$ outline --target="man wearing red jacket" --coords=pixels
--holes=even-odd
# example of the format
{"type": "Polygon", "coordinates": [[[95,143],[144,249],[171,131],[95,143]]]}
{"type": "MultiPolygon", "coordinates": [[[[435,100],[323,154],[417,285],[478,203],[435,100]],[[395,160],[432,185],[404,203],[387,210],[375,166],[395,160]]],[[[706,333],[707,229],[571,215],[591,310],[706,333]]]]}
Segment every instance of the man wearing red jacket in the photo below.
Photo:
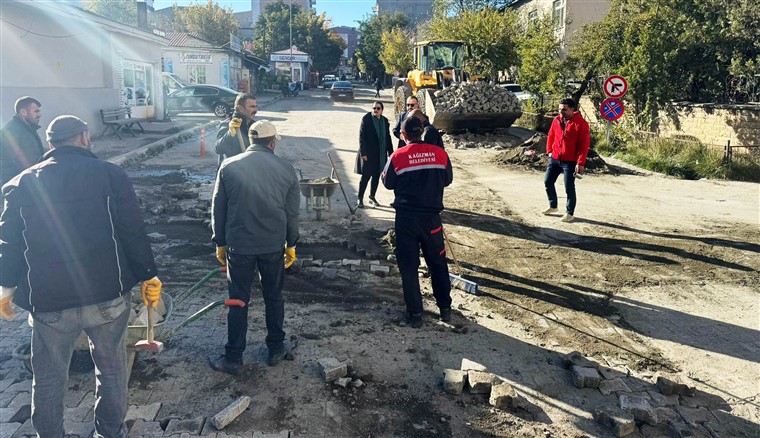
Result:
{"type": "Polygon", "coordinates": [[[559,105],[559,115],[553,120],[547,139],[546,150],[549,160],[544,179],[545,186],[550,206],[541,212],[545,215],[550,215],[558,212],[558,202],[556,190],[554,185],[559,175],[564,173],[564,183],[567,196],[566,213],[561,219],[564,223],[574,221],[574,212],[576,204],[575,181],[575,176],[583,173],[587,155],[590,145],[590,132],[588,124],[577,110],[575,102],[571,99],[563,99],[559,105]]]}

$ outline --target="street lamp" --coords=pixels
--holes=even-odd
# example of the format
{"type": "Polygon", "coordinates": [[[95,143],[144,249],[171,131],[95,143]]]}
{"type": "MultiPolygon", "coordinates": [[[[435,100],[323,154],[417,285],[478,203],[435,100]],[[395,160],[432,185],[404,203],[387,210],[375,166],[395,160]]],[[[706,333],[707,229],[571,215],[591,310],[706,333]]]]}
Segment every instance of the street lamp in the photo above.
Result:
{"type": "Polygon", "coordinates": [[[293,55],[292,32],[292,0],[289,0],[289,26],[290,40],[289,44],[290,48],[290,63],[289,61],[290,69],[290,74],[291,82],[294,82],[293,77],[293,55]]]}

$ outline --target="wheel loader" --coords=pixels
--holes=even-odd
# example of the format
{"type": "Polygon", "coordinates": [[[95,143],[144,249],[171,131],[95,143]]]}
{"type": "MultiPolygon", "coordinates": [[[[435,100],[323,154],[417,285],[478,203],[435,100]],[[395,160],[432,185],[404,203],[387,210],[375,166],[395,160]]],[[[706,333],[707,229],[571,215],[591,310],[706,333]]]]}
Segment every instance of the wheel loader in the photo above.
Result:
{"type": "Polygon", "coordinates": [[[394,84],[394,113],[397,118],[405,109],[406,98],[413,95],[417,97],[422,110],[437,128],[446,132],[489,130],[496,128],[508,128],[522,113],[514,95],[496,86],[491,86],[483,82],[479,89],[490,92],[486,99],[492,101],[482,107],[458,103],[453,105],[441,105],[445,102],[451,104],[451,100],[442,97],[453,93],[446,93],[458,87],[464,87],[467,81],[478,81],[481,77],[469,74],[464,71],[465,60],[469,55],[469,48],[464,42],[458,41],[437,40],[417,42],[414,47],[414,57],[415,69],[408,72],[407,77],[397,80],[394,84]],[[483,108],[490,109],[483,112],[483,108]]]}

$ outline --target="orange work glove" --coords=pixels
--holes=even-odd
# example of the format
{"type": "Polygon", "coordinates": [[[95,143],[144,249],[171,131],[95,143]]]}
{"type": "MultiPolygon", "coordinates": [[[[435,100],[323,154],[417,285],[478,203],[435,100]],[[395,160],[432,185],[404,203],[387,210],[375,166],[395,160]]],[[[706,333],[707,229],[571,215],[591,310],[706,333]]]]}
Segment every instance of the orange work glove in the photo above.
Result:
{"type": "Polygon", "coordinates": [[[223,246],[218,246],[216,249],[216,257],[219,262],[222,266],[226,266],[227,264],[226,260],[227,246],[225,245],[223,246]]]}
{"type": "Polygon", "coordinates": [[[150,279],[143,281],[141,287],[143,302],[146,307],[150,306],[151,307],[155,308],[159,300],[162,288],[162,284],[158,277],[154,277],[150,279]]]}
{"type": "Polygon", "coordinates": [[[293,247],[286,247],[284,250],[284,263],[285,269],[287,269],[291,267],[295,261],[296,259],[296,251],[295,246],[293,247]]]}

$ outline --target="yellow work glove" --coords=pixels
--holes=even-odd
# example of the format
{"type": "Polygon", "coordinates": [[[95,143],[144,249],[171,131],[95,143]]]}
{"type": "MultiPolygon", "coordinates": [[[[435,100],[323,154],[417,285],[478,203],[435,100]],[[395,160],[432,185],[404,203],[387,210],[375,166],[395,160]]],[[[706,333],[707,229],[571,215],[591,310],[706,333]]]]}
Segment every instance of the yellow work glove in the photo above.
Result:
{"type": "Polygon", "coordinates": [[[0,286],[0,318],[7,320],[13,320],[16,316],[11,303],[16,287],[4,287],[0,286]]]}
{"type": "Polygon", "coordinates": [[[295,246],[293,247],[286,247],[284,250],[284,263],[285,269],[287,269],[291,267],[295,261],[296,259],[296,251],[295,246]]]}
{"type": "Polygon", "coordinates": [[[228,124],[229,132],[233,136],[237,135],[237,132],[240,127],[242,123],[242,118],[236,117],[232,117],[228,124]]]}
{"type": "Polygon", "coordinates": [[[226,258],[227,246],[225,245],[223,246],[217,246],[216,251],[216,257],[219,262],[222,266],[226,266],[227,265],[226,258]]]}
{"type": "Polygon", "coordinates": [[[146,307],[151,307],[155,308],[159,300],[162,288],[162,284],[158,277],[151,278],[142,282],[142,294],[143,302],[146,307]]]}

